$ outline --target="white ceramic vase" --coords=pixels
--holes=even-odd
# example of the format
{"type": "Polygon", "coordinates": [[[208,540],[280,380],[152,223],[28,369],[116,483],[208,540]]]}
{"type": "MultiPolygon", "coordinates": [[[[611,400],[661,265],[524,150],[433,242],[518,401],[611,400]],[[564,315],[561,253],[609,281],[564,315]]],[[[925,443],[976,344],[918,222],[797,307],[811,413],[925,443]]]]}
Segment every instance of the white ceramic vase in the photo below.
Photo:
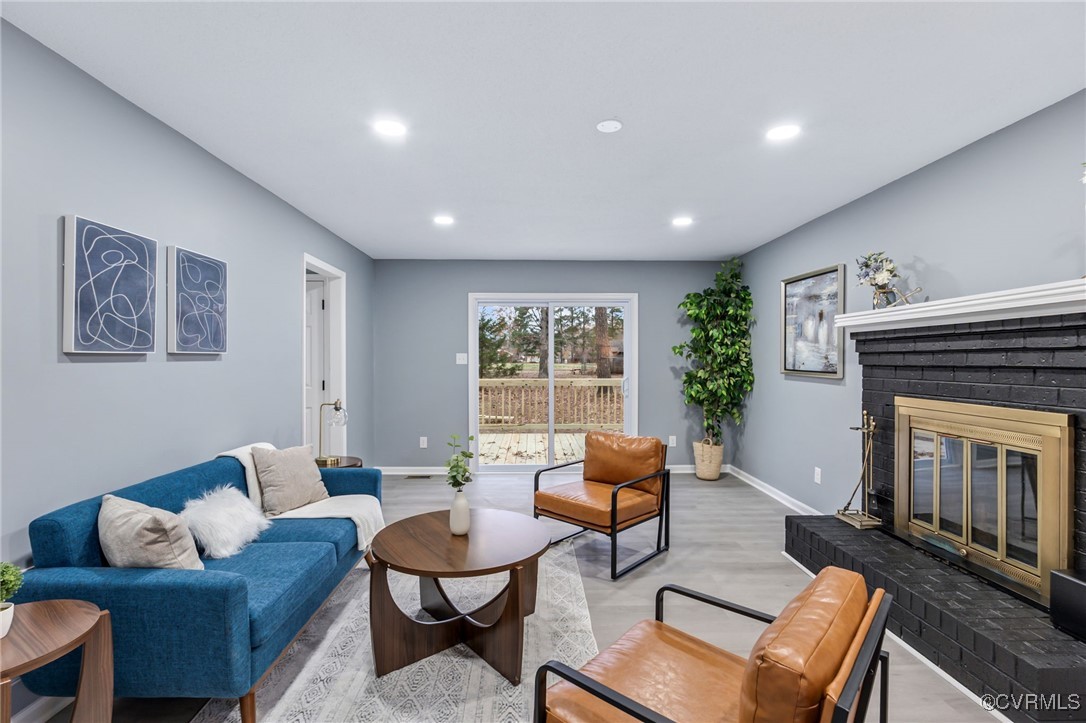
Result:
{"type": "Polygon", "coordinates": [[[0,604],[0,639],[7,635],[13,620],[15,604],[6,602],[0,604]]]}
{"type": "Polygon", "coordinates": [[[470,507],[466,496],[462,490],[457,490],[454,496],[450,511],[449,521],[451,533],[455,535],[464,535],[468,533],[470,525],[470,507]]]}

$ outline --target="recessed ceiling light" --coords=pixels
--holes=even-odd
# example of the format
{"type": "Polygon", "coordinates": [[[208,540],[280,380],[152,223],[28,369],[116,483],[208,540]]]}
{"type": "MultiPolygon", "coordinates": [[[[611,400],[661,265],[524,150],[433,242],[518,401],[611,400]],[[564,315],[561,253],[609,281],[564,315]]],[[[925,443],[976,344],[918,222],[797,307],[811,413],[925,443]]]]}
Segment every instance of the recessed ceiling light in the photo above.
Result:
{"type": "Polygon", "coordinates": [[[403,123],[399,121],[390,119],[382,119],[374,122],[372,126],[374,131],[380,135],[391,138],[397,138],[404,137],[407,133],[407,126],[403,123]]]}
{"type": "Polygon", "coordinates": [[[775,127],[766,132],[766,138],[770,140],[785,140],[793,138],[801,133],[801,126],[790,124],[775,127]]]}
{"type": "Polygon", "coordinates": [[[616,132],[622,129],[623,125],[618,119],[607,119],[598,123],[596,127],[599,132],[607,134],[616,132]]]}
{"type": "Polygon", "coordinates": [[[693,224],[693,220],[691,217],[685,216],[680,216],[672,219],[671,224],[676,227],[687,227],[693,224]]]}
{"type": "Polygon", "coordinates": [[[442,226],[452,226],[455,222],[455,218],[450,215],[438,215],[433,218],[433,222],[437,225],[442,226]]]}

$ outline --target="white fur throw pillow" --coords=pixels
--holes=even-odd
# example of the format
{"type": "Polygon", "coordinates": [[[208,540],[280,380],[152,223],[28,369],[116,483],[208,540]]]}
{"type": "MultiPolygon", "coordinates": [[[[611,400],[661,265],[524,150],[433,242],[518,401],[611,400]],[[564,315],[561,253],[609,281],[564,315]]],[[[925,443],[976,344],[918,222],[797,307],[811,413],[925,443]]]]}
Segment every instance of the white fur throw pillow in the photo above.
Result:
{"type": "Polygon", "coordinates": [[[204,556],[210,558],[225,558],[237,554],[271,525],[271,521],[267,519],[246,494],[236,488],[226,485],[205,493],[202,497],[188,501],[180,514],[187,524],[198,545],[203,548],[204,556]]]}

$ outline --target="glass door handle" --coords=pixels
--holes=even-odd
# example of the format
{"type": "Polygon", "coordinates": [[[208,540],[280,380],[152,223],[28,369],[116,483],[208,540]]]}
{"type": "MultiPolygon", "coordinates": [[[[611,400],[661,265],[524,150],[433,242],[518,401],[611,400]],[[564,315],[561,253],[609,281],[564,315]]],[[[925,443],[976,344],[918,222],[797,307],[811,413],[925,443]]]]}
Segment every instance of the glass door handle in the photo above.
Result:
{"type": "Polygon", "coordinates": [[[622,383],[622,390],[623,396],[628,398],[630,393],[630,381],[628,377],[624,377],[622,383]]]}

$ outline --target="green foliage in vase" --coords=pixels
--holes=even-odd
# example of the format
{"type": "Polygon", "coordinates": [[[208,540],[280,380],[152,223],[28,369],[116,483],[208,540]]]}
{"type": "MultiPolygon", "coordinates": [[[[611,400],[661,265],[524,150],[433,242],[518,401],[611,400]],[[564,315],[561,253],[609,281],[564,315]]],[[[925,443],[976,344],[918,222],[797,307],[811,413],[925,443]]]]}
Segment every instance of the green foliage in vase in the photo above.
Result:
{"type": "Polygon", "coordinates": [[[0,602],[5,602],[16,594],[22,585],[23,581],[23,574],[17,566],[8,562],[4,562],[0,564],[0,602]]]}
{"type": "Polygon", "coordinates": [[[690,340],[673,347],[672,351],[690,363],[691,368],[685,372],[682,379],[685,403],[703,408],[705,434],[715,444],[721,444],[722,426],[729,417],[737,424],[742,421],[743,405],[755,382],[751,352],[751,327],[753,323],[753,299],[750,289],[742,281],[742,262],[735,258],[723,263],[716,275],[714,285],[702,291],[687,294],[680,306],[692,323],[690,340]]]}
{"type": "MultiPolygon", "coordinates": [[[[453,434],[447,445],[452,448],[452,454],[445,464],[447,471],[447,480],[449,485],[458,491],[464,486],[471,481],[470,467],[467,462],[475,456],[471,451],[463,448],[459,441],[459,435],[453,434]]],[[[470,435],[466,438],[469,443],[474,440],[474,436],[470,435]]]]}

